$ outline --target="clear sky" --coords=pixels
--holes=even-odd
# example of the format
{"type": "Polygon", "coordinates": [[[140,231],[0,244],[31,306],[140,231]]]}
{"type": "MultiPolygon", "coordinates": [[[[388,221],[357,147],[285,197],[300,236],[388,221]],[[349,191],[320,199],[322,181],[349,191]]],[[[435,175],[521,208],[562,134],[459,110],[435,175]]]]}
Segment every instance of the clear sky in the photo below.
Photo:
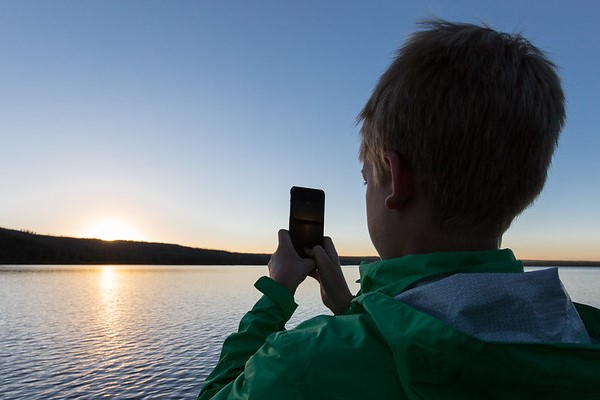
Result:
{"type": "Polygon", "coordinates": [[[326,190],[326,234],[332,236],[341,255],[375,255],[366,229],[363,185],[357,156],[359,139],[355,118],[393,54],[421,18],[438,17],[455,21],[484,22],[501,31],[521,31],[559,65],[568,102],[568,119],[546,188],[534,206],[521,215],[506,234],[503,246],[513,248],[520,258],[600,259],[600,98],[600,3],[593,1],[316,1],[151,1],[63,1],[0,0],[0,227],[67,236],[135,239],[248,252],[273,252],[278,228],[288,226],[289,188],[294,185],[317,187],[326,190]]]}

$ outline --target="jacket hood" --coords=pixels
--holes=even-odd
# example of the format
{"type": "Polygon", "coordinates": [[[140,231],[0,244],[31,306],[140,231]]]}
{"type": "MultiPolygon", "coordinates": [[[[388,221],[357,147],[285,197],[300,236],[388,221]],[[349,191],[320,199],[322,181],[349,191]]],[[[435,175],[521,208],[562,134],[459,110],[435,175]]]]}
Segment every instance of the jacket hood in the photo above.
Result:
{"type": "MultiPolygon", "coordinates": [[[[440,320],[382,293],[365,294],[359,301],[364,310],[370,315],[382,339],[393,354],[399,381],[410,398],[441,398],[445,399],[486,398],[576,398],[581,399],[596,398],[600,390],[600,346],[592,344],[546,344],[486,342],[456,330],[440,320]]],[[[600,311],[596,310],[594,320],[587,323],[600,327],[600,311]]]]}
{"type": "Polygon", "coordinates": [[[417,282],[447,274],[462,272],[523,272],[522,263],[516,259],[512,251],[508,249],[496,250],[470,252],[457,252],[447,253],[443,252],[427,254],[410,255],[398,258],[378,261],[371,263],[364,263],[359,266],[361,290],[359,294],[379,291],[394,296],[417,282]]]}
{"type": "Polygon", "coordinates": [[[549,268],[520,274],[496,273],[459,273],[409,289],[396,296],[395,298],[450,325],[457,330],[486,341],[544,343],[592,343],[587,331],[575,307],[560,280],[557,268],[549,268]]]}
{"type": "MultiPolygon", "coordinates": [[[[500,272],[522,272],[522,267],[509,250],[492,252],[453,253],[448,263],[444,262],[449,254],[419,255],[361,265],[361,291],[352,305],[356,309],[361,309],[371,317],[381,339],[393,354],[398,379],[409,398],[477,399],[484,398],[576,398],[581,399],[596,398],[600,390],[600,346],[596,344],[556,344],[485,341],[457,330],[448,324],[393,297],[418,283],[453,273],[500,272]]],[[[587,307],[582,317],[591,337],[600,330],[600,310],[587,307]]]]}

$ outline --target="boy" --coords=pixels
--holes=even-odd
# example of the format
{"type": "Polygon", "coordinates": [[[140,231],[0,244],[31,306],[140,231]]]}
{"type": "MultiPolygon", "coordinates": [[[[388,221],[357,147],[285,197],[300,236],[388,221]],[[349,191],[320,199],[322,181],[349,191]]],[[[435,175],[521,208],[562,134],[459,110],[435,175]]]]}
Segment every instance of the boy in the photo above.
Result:
{"type": "Polygon", "coordinates": [[[279,231],[279,246],[269,262],[269,278],[261,278],[255,285],[264,295],[240,323],[240,330],[225,341],[219,363],[207,380],[198,398],[257,399],[368,399],[568,398],[597,398],[600,392],[600,310],[572,303],[562,287],[555,269],[526,273],[510,250],[499,250],[501,238],[513,219],[540,194],[565,117],[563,92],[553,64],[524,38],[496,32],[488,28],[436,20],[423,23],[423,29],[412,35],[382,77],[359,117],[362,122],[360,157],[363,164],[369,234],[382,261],[360,265],[361,289],[354,297],[346,286],[332,240],[326,238],[324,246],[306,250],[310,258],[300,258],[295,252],[286,231],[279,231]],[[308,275],[320,281],[323,302],[335,315],[312,318],[289,332],[283,328],[296,306],[292,298],[297,287],[308,275]]]}

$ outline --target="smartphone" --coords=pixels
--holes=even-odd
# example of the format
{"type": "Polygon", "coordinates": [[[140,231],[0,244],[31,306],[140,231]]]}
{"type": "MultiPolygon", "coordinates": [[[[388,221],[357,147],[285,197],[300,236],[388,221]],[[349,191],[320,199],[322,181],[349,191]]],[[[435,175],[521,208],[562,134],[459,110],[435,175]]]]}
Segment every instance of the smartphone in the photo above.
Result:
{"type": "Polygon", "coordinates": [[[311,248],[317,245],[323,245],[325,194],[323,190],[293,186],[290,191],[290,205],[289,230],[292,242],[297,253],[304,258],[308,257],[304,251],[304,248],[311,248]]]}

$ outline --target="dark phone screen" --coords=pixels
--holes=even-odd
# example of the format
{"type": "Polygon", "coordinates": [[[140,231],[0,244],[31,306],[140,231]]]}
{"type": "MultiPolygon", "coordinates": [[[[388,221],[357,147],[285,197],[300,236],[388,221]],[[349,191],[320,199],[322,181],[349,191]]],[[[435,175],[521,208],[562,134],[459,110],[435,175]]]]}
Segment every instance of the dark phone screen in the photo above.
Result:
{"type": "Polygon", "coordinates": [[[323,243],[324,208],[325,194],[322,190],[293,186],[291,190],[289,229],[293,245],[298,254],[302,257],[307,257],[303,249],[307,247],[310,248],[323,243]]]}

